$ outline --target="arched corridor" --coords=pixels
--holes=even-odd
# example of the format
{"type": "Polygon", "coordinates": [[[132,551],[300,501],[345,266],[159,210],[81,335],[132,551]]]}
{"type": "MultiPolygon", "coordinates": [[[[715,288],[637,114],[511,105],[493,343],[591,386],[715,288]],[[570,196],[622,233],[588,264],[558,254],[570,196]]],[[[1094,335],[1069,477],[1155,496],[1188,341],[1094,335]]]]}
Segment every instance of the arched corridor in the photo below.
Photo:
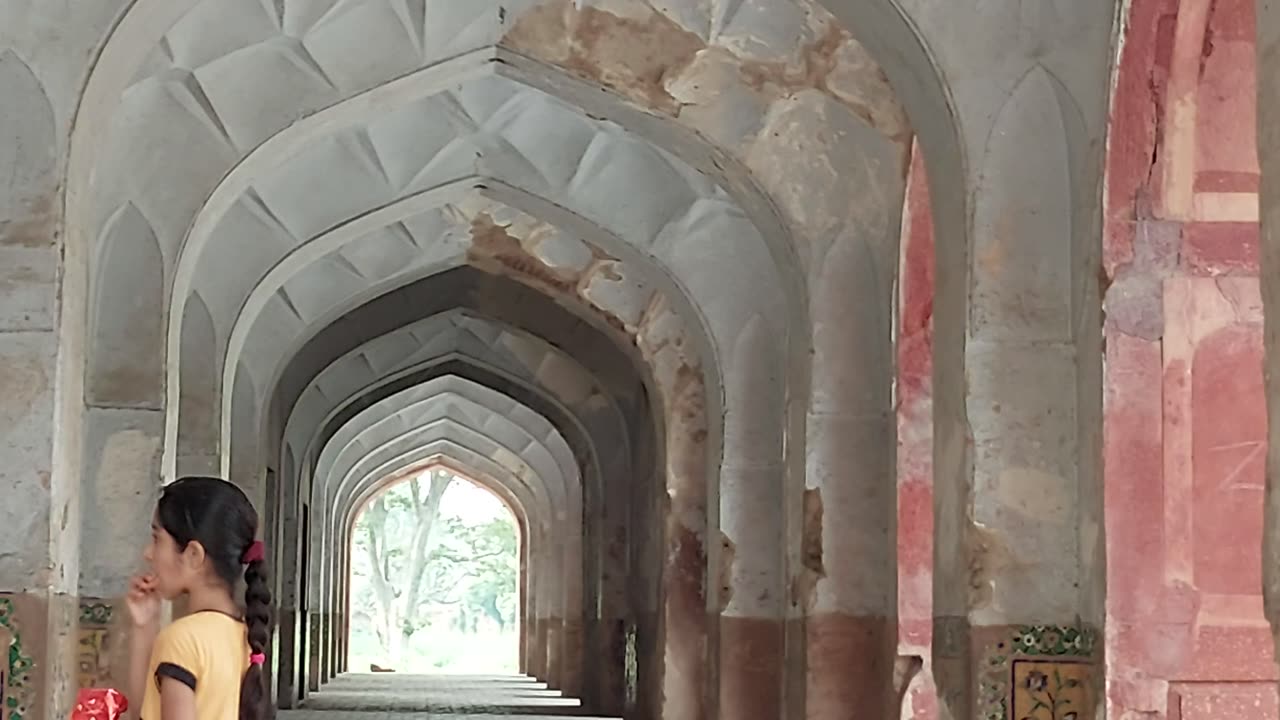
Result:
{"type": "Polygon", "coordinates": [[[1265,489],[1266,410],[1280,406],[1273,343],[1275,227],[1272,53],[1280,19],[1265,1],[1165,0],[141,0],[0,0],[0,474],[0,630],[0,720],[66,718],[77,687],[122,684],[133,634],[121,605],[161,487],[189,474],[227,477],[259,510],[275,613],[267,654],[272,711],[285,720],[341,720],[363,711],[421,717],[510,715],[682,720],[1280,720],[1273,633],[1280,600],[1280,504],[1265,489]],[[508,611],[493,607],[489,636],[451,605],[469,582],[460,545],[436,565],[445,477],[472,484],[510,515],[508,611]],[[504,665],[445,668],[464,648],[507,643],[504,665]]]}

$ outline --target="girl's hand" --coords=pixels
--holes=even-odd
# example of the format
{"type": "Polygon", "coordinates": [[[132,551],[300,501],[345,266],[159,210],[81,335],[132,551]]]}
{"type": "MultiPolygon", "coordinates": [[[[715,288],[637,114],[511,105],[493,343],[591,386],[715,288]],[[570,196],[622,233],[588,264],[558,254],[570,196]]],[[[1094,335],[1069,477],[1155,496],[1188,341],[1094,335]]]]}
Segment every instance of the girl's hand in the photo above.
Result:
{"type": "Polygon", "coordinates": [[[158,624],[161,605],[161,599],[156,587],[156,578],[152,575],[142,575],[131,578],[130,584],[126,597],[126,602],[135,627],[148,627],[158,624]]]}

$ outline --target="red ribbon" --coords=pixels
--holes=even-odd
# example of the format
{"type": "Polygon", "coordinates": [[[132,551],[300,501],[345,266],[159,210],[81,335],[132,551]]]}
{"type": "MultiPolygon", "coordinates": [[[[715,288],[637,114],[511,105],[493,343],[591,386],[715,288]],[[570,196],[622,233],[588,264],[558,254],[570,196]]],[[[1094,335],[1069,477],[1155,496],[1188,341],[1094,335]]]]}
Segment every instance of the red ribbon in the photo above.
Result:
{"type": "Polygon", "coordinates": [[[265,560],[265,544],[260,540],[255,540],[245,551],[242,557],[242,563],[247,565],[256,562],[260,562],[265,560]]]}

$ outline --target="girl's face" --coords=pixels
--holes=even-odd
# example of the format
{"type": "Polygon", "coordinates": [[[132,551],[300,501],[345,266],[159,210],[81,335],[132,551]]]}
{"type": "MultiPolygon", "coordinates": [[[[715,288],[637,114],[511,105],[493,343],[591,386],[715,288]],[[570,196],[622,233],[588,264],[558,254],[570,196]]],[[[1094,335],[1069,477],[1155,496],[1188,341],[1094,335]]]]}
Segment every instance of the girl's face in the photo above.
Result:
{"type": "Polygon", "coordinates": [[[143,556],[156,580],[157,591],[165,600],[172,600],[189,591],[202,568],[204,556],[203,550],[196,541],[191,543],[184,549],[179,547],[177,541],[157,522],[153,520],[150,540],[144,551],[143,556]]]}

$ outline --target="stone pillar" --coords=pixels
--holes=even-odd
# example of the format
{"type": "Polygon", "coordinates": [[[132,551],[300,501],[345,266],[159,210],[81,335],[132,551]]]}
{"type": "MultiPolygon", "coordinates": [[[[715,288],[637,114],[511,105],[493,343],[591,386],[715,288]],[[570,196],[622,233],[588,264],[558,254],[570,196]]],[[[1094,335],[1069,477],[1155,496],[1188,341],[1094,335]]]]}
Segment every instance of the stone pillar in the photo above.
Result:
{"type": "Polygon", "coordinates": [[[322,614],[316,611],[308,612],[306,632],[308,637],[307,648],[307,659],[308,691],[313,693],[319,691],[322,681],[320,656],[322,647],[321,640],[322,614]]]}
{"type": "Polygon", "coordinates": [[[583,642],[582,623],[579,615],[567,618],[564,622],[562,632],[562,642],[564,663],[562,669],[561,690],[568,696],[581,698],[583,691],[582,673],[583,663],[583,642]]]}
{"type": "Polygon", "coordinates": [[[953,12],[928,3],[822,1],[868,45],[909,113],[928,165],[937,257],[934,314],[934,469],[935,473],[934,668],[945,720],[1034,717],[1026,704],[1043,684],[1062,677],[1078,720],[1097,718],[1102,692],[1098,644],[1105,614],[1105,576],[1101,463],[1101,316],[1099,296],[1102,167],[1118,6],[1114,0],[1046,1],[996,0],[953,12]]]}
{"type": "Polygon", "coordinates": [[[606,498],[604,505],[606,536],[601,550],[602,560],[596,564],[600,578],[598,589],[600,596],[598,615],[595,607],[591,608],[594,642],[591,647],[596,655],[585,658],[584,674],[593,711],[605,715],[621,715],[624,710],[625,619],[628,615],[626,584],[628,574],[626,522],[619,510],[630,504],[611,502],[606,498]]]}
{"type": "Polygon", "coordinates": [[[982,148],[970,183],[974,197],[967,305],[951,299],[956,286],[944,284],[941,271],[956,259],[939,237],[938,358],[935,368],[935,506],[936,510],[934,671],[947,718],[1023,718],[1045,703],[1057,718],[1074,711],[1078,720],[1100,717],[1103,699],[1102,646],[1105,588],[1101,454],[1101,306],[1099,298],[1101,125],[1106,113],[1088,116],[1086,126],[1072,92],[1044,67],[1032,67],[1010,89],[983,136],[1000,139],[982,148]]]}
{"type": "Polygon", "coordinates": [[[517,672],[524,674],[527,670],[527,656],[528,642],[526,630],[528,621],[529,582],[528,542],[529,530],[527,524],[522,524],[520,535],[518,535],[518,565],[516,585],[516,593],[517,653],[517,672]]]}
{"type": "Polygon", "coordinates": [[[331,622],[332,614],[329,610],[326,603],[325,610],[318,615],[319,629],[319,642],[318,653],[319,675],[321,684],[327,683],[332,676],[331,671],[331,660],[332,654],[331,639],[331,622]]]}
{"type": "Polygon", "coordinates": [[[544,524],[541,528],[533,548],[535,566],[534,577],[534,609],[530,631],[530,660],[529,675],[546,682],[548,676],[548,625],[554,588],[556,581],[552,569],[551,529],[544,524]]]}
{"type": "Polygon", "coordinates": [[[281,476],[285,484],[284,500],[280,509],[281,535],[280,547],[276,550],[280,561],[275,570],[277,574],[276,585],[280,593],[276,599],[279,646],[277,650],[279,657],[278,699],[281,708],[288,709],[292,708],[297,697],[297,682],[298,652],[300,647],[299,636],[298,600],[301,558],[300,537],[301,520],[293,484],[297,479],[291,475],[292,467],[286,467],[286,473],[281,476]]]}
{"type": "Polygon", "coordinates": [[[551,687],[562,689],[564,661],[563,632],[567,598],[566,554],[569,543],[568,534],[574,531],[562,516],[557,518],[556,525],[548,539],[551,552],[551,561],[548,568],[552,578],[549,584],[550,603],[549,612],[546,617],[545,635],[546,675],[544,679],[551,687]]]}
{"type": "MultiPolygon", "coordinates": [[[[79,609],[80,686],[128,687],[129,624],[126,617],[112,618],[122,603],[129,578],[143,569],[142,552],[149,539],[151,521],[160,489],[161,450],[164,430],[163,410],[155,409],[122,409],[90,406],[85,413],[84,457],[80,475],[80,496],[82,505],[79,586],[82,599],[79,609]]],[[[135,705],[140,699],[129,698],[135,705]]]]}
{"type": "Polygon", "coordinates": [[[724,451],[720,477],[720,528],[722,540],[719,639],[719,712],[722,717],[746,720],[774,720],[782,716],[784,653],[782,558],[782,515],[784,466],[781,444],[768,423],[784,405],[780,371],[772,365],[778,339],[770,336],[761,320],[748,321],[725,365],[726,407],[724,451]]]}
{"type": "MultiPolygon", "coordinates": [[[[20,20],[7,39],[18,50],[0,49],[0,94],[6,99],[0,117],[0,161],[5,180],[0,181],[0,371],[0,563],[0,626],[13,642],[0,657],[9,685],[6,702],[17,704],[25,720],[66,717],[75,692],[77,587],[80,520],[79,466],[82,446],[84,319],[78,298],[69,298],[61,309],[62,284],[58,137],[64,137],[44,83],[81,72],[77,63],[47,62],[60,54],[55,48],[43,64],[32,67],[25,62],[54,41],[20,20]]],[[[83,268],[75,268],[73,277],[81,281],[83,268]]]]}
{"type": "Polygon", "coordinates": [[[1257,49],[1258,153],[1261,169],[1259,200],[1261,232],[1261,288],[1264,311],[1265,375],[1268,417],[1268,443],[1264,527],[1263,591],[1266,615],[1280,649],[1280,273],[1280,130],[1280,76],[1270,70],[1280,58],[1280,5],[1272,0],[1256,0],[1257,49]]]}
{"type": "MultiPolygon", "coordinates": [[[[897,492],[893,390],[894,359],[893,277],[897,269],[899,224],[894,217],[873,210],[870,217],[840,237],[826,248],[816,247],[810,284],[814,351],[807,425],[807,458],[802,557],[807,579],[804,585],[806,656],[805,717],[815,720],[842,720],[855,708],[860,716],[879,719],[897,715],[892,673],[898,640],[896,547],[897,492]]],[[[879,165],[886,176],[877,180],[886,190],[898,186],[897,201],[888,203],[901,207],[903,180],[901,163],[891,156],[879,165]]],[[[887,154],[897,148],[881,142],[887,154]]]]}
{"type": "Polygon", "coordinates": [[[573,493],[569,512],[575,516],[568,526],[571,536],[566,538],[566,551],[564,565],[565,606],[561,618],[560,635],[561,661],[559,687],[567,696],[582,697],[582,670],[583,652],[582,621],[584,609],[584,541],[588,537],[582,521],[583,515],[582,492],[573,493]]]}
{"type": "MultiPolygon", "coordinates": [[[[666,494],[670,502],[648,518],[653,527],[663,527],[664,545],[659,613],[665,645],[657,647],[650,668],[662,667],[657,696],[661,705],[651,710],[666,720],[699,720],[705,716],[706,696],[708,619],[704,581],[707,575],[706,543],[707,484],[705,394],[700,367],[679,366],[676,377],[662,377],[662,370],[654,370],[666,394],[666,494]]],[[[640,655],[629,641],[629,623],[618,622],[606,628],[628,666],[640,655]]],[[[633,527],[633,543],[644,544],[649,528],[633,527]]],[[[626,680],[625,695],[634,696],[630,667],[619,680],[626,680]]],[[[649,703],[648,693],[640,693],[640,703],[649,703]]]]}

